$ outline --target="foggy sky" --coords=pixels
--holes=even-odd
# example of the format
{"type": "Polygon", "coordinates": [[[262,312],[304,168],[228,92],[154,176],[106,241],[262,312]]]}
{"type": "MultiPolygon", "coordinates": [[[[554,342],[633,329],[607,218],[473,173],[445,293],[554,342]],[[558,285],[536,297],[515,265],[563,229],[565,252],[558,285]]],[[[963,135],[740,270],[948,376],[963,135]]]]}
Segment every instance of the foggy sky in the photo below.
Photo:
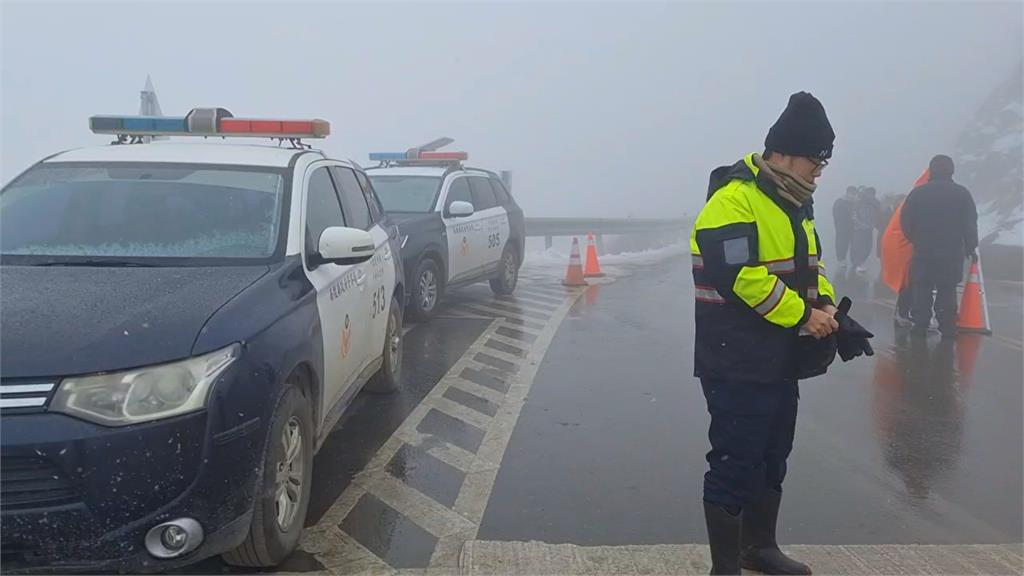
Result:
{"type": "Polygon", "coordinates": [[[793,91],[809,90],[823,101],[837,134],[834,160],[819,182],[822,200],[836,196],[849,184],[873,184],[881,193],[906,190],[934,153],[952,153],[954,139],[987,94],[1021,62],[1023,9],[1021,3],[834,3],[630,4],[578,3],[297,5],[145,3],[50,5],[5,2],[0,27],[0,111],[2,115],[0,178],[4,184],[39,158],[67,148],[105,144],[111,137],[89,134],[86,119],[93,114],[135,114],[146,75],[151,74],[165,115],[182,115],[195,106],[224,106],[238,116],[319,117],[331,121],[333,134],[321,146],[333,156],[368,164],[368,151],[400,150],[444,135],[469,152],[472,166],[514,171],[513,191],[529,215],[672,216],[695,212],[703,201],[709,170],[762,148],[764,136],[793,91]]]}

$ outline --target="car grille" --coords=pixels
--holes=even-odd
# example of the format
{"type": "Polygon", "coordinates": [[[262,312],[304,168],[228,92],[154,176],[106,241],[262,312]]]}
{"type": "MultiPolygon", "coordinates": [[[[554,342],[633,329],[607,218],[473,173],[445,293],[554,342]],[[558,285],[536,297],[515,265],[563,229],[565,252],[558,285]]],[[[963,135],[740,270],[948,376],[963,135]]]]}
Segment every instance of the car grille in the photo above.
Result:
{"type": "Polygon", "coordinates": [[[22,410],[31,411],[44,409],[51,395],[56,387],[56,383],[26,383],[0,382],[0,409],[7,410],[22,410]]]}
{"type": "Polygon", "coordinates": [[[5,456],[0,461],[0,507],[4,510],[50,507],[74,503],[79,499],[73,483],[58,467],[46,459],[34,457],[13,457],[5,456]]]}

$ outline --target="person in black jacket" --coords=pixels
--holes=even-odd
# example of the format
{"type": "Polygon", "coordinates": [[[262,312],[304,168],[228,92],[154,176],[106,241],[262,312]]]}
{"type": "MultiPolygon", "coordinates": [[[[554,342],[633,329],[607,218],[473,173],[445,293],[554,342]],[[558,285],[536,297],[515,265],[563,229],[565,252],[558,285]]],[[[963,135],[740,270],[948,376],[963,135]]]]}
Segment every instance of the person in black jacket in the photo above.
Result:
{"type": "Polygon", "coordinates": [[[820,101],[807,92],[792,94],[789,103],[764,140],[764,154],[750,153],[734,164],[714,169],[709,180],[707,201],[694,223],[690,242],[694,288],[694,375],[699,378],[711,419],[703,499],[712,563],[711,574],[741,574],[742,567],[766,574],[811,574],[811,567],[787,556],[778,545],[777,529],[784,482],[793,445],[799,401],[799,380],[824,374],[837,354],[845,361],[874,353],[868,341],[873,335],[849,317],[850,299],[837,299],[835,289],[825,275],[822,246],[813,222],[813,198],[817,181],[832,155],[835,134],[820,101]]]}
{"type": "Polygon", "coordinates": [[[957,320],[956,288],[963,275],[963,262],[966,257],[977,260],[978,235],[976,205],[969,191],[952,180],[955,169],[953,161],[949,156],[937,155],[929,162],[930,178],[927,183],[914,189],[908,197],[901,212],[901,226],[914,251],[911,268],[912,304],[911,317],[914,324],[913,332],[919,335],[925,334],[931,321],[933,306],[943,338],[955,337],[957,320]]]}
{"type": "Polygon", "coordinates": [[[882,210],[874,187],[863,187],[859,192],[853,208],[852,223],[852,231],[851,262],[857,273],[862,274],[867,272],[866,263],[871,254],[871,250],[874,243],[875,230],[880,228],[879,224],[882,210]]]}
{"type": "Polygon", "coordinates": [[[845,195],[835,200],[833,207],[833,220],[835,232],[837,263],[838,268],[845,267],[850,252],[853,230],[853,217],[854,207],[857,201],[858,188],[854,186],[848,186],[845,195]]]}

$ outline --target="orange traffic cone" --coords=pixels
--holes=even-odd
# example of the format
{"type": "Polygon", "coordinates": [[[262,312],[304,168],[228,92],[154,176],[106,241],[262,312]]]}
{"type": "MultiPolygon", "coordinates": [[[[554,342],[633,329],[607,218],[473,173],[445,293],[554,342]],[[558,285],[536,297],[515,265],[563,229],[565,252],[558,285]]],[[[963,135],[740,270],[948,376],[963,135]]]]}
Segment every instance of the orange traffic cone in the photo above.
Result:
{"type": "Polygon", "coordinates": [[[604,275],[601,270],[598,258],[595,240],[593,233],[589,233],[588,236],[588,244],[586,261],[584,271],[584,278],[594,278],[603,277],[604,275]]]}
{"type": "Polygon", "coordinates": [[[972,333],[991,334],[987,304],[983,287],[983,279],[980,262],[976,261],[971,264],[970,270],[961,301],[958,325],[958,331],[966,333],[972,333]]]}
{"type": "Polygon", "coordinates": [[[563,285],[568,286],[586,286],[587,284],[584,278],[581,262],[579,243],[577,238],[573,238],[572,251],[571,249],[570,260],[567,270],[566,276],[563,281],[563,285]]]}

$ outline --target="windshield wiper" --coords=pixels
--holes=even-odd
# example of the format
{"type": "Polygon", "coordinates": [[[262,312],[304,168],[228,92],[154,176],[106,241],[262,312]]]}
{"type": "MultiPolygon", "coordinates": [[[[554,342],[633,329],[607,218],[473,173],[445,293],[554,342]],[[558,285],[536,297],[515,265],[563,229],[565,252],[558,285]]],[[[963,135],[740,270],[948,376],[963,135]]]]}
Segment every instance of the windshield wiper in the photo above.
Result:
{"type": "Polygon", "coordinates": [[[137,261],[110,259],[88,259],[86,260],[64,260],[43,262],[33,265],[38,266],[57,266],[82,267],[154,267],[154,265],[137,261]]]}

